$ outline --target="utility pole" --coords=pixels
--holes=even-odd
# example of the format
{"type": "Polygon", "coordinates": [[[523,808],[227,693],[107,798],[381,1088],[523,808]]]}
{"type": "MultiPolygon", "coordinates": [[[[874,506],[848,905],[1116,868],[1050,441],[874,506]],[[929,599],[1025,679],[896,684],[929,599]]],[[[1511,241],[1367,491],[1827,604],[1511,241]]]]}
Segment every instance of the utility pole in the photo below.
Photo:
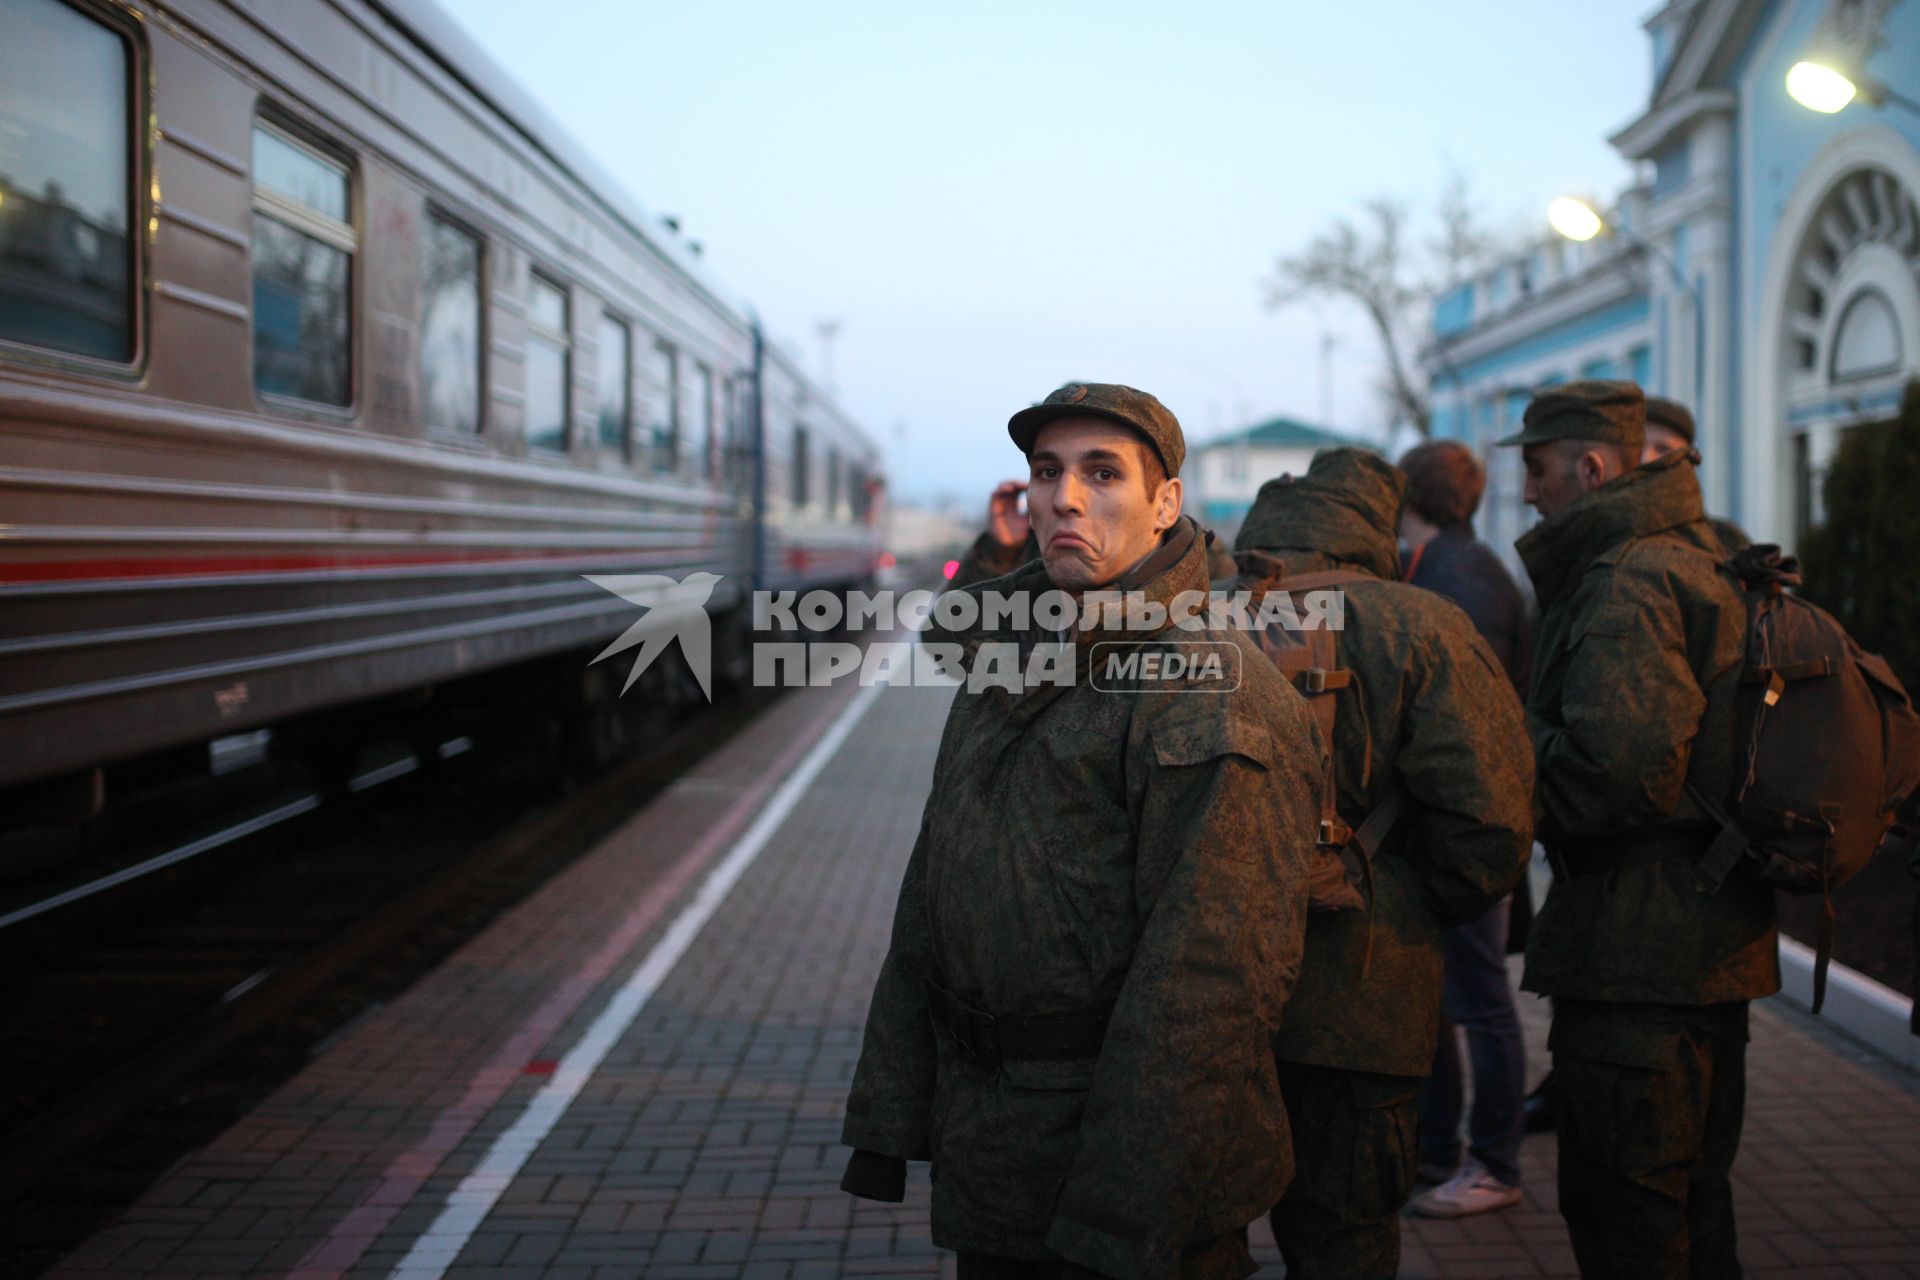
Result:
{"type": "Polygon", "coordinates": [[[1320,426],[1330,429],[1334,427],[1333,410],[1332,353],[1339,340],[1330,330],[1323,328],[1320,339],[1320,369],[1319,374],[1320,388],[1320,426]]]}
{"type": "Polygon", "coordinates": [[[833,375],[832,360],[833,345],[841,329],[842,321],[837,317],[816,322],[815,328],[820,344],[822,371],[822,385],[830,395],[836,392],[833,375]]]}

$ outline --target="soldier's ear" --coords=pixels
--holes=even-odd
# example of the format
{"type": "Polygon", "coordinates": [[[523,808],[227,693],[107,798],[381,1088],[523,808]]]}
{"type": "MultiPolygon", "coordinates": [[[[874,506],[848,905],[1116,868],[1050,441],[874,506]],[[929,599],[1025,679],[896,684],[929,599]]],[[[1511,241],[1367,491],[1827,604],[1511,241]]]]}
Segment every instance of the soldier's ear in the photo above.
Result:
{"type": "Polygon", "coordinates": [[[1605,453],[1597,447],[1590,447],[1582,450],[1574,460],[1574,467],[1584,489],[1591,491],[1599,487],[1609,479],[1607,458],[1605,453]]]}
{"type": "Polygon", "coordinates": [[[1183,486],[1179,477],[1172,477],[1162,484],[1156,499],[1155,522],[1157,532],[1163,532],[1178,521],[1183,505],[1183,486]]]}

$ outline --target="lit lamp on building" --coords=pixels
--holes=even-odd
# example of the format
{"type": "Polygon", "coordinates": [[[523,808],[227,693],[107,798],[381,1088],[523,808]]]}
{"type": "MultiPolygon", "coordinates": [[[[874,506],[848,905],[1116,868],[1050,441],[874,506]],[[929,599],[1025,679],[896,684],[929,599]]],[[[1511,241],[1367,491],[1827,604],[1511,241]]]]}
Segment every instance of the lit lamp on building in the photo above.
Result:
{"type": "Polygon", "coordinates": [[[1850,74],[1837,68],[1832,61],[1808,59],[1797,62],[1788,70],[1785,83],[1789,95],[1804,107],[1825,114],[1834,114],[1845,108],[1857,97],[1871,106],[1878,107],[1890,102],[1920,114],[1920,104],[1892,90],[1882,82],[1856,73],[1850,74]]]}
{"type": "Polygon", "coordinates": [[[1599,214],[1584,201],[1569,196],[1553,200],[1548,209],[1548,221],[1555,231],[1569,240],[1582,243],[1593,240],[1606,226],[1599,214]]]}
{"type": "Polygon", "coordinates": [[[1549,223],[1559,235],[1576,242],[1589,242],[1604,232],[1632,247],[1646,251],[1665,265],[1680,288],[1690,298],[1694,322],[1693,360],[1694,390],[1690,409],[1704,419],[1703,389],[1704,383],[1704,301],[1697,286],[1665,250],[1641,235],[1617,224],[1608,224],[1590,203],[1573,197],[1560,197],[1550,203],[1547,213],[1549,223]]]}

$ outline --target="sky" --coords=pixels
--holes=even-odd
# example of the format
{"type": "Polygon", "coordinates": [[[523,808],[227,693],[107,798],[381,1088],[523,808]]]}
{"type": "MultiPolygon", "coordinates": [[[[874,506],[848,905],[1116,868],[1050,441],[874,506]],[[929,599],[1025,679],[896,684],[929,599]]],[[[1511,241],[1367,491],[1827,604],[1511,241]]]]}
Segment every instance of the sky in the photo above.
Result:
{"type": "Polygon", "coordinates": [[[1461,173],[1488,224],[1513,237],[1545,233],[1544,206],[1557,194],[1611,198],[1633,175],[1605,138],[1641,111],[1651,82],[1643,0],[1474,0],[1141,4],[1055,0],[944,6],[892,3],[613,3],[603,0],[441,0],[455,19],[647,208],[676,215],[727,288],[746,299],[885,450],[896,500],[982,506],[994,482],[1026,471],[1003,426],[1008,416],[1067,380],[1124,382],[1156,393],[1180,418],[1191,442],[1279,414],[1374,438],[1382,434],[1378,347],[1358,312],[1342,302],[1267,308],[1261,286],[1277,260],[1377,195],[1398,198],[1425,229],[1451,173],[1461,173]]]}

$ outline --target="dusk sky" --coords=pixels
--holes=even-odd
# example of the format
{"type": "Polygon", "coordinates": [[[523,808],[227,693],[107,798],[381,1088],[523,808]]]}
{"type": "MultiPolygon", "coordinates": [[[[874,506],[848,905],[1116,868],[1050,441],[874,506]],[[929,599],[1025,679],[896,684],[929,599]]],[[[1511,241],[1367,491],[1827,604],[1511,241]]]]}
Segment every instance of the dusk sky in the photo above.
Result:
{"type": "Polygon", "coordinates": [[[981,504],[995,480],[1025,471],[1003,428],[1008,415],[1067,379],[1123,381],[1155,392],[1198,440],[1276,413],[1318,422],[1329,398],[1336,429],[1379,435],[1378,350],[1355,310],[1307,303],[1269,312],[1259,286],[1276,259],[1376,194],[1404,199],[1424,232],[1451,167],[1465,174],[1489,223],[1512,234],[1543,229],[1546,202],[1568,192],[1610,199],[1631,177],[1605,137],[1640,110],[1650,82],[1645,0],[1187,4],[616,4],[583,0],[460,0],[447,8],[648,209],[678,215],[729,289],[753,301],[771,329],[820,374],[820,321],[842,322],[830,359],[839,399],[887,450],[897,498],[981,504]],[[1334,333],[1331,388],[1322,391],[1321,334],[1334,333]]]}

